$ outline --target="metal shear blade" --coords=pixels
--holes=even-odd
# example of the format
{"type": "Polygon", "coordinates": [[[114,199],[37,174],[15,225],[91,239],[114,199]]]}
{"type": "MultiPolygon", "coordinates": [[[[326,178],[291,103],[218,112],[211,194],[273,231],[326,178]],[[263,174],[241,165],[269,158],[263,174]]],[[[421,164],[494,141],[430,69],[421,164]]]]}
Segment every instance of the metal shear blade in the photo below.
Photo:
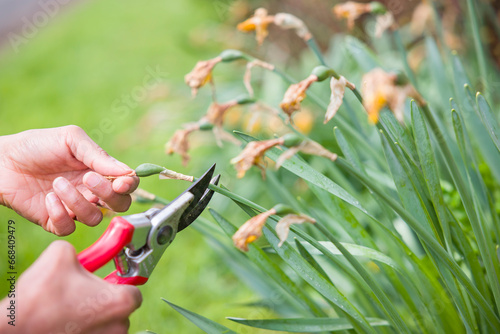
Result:
{"type": "MultiPolygon", "coordinates": [[[[178,232],[184,229],[189,226],[192,222],[196,220],[198,216],[202,213],[210,201],[214,193],[214,190],[207,189],[201,198],[198,203],[190,212],[186,212],[181,218],[179,222],[178,228],[178,232]]],[[[217,175],[211,180],[211,184],[217,185],[220,179],[220,175],[217,175]]]]}
{"type": "Polygon", "coordinates": [[[202,177],[182,194],[179,197],[183,195],[185,192],[189,192],[194,195],[194,199],[188,207],[184,212],[180,219],[178,226],[178,232],[181,231],[190,225],[202,212],[206,207],[210,201],[215,191],[208,189],[210,183],[217,185],[220,179],[220,175],[218,175],[212,179],[213,174],[215,169],[215,163],[202,177]]]}

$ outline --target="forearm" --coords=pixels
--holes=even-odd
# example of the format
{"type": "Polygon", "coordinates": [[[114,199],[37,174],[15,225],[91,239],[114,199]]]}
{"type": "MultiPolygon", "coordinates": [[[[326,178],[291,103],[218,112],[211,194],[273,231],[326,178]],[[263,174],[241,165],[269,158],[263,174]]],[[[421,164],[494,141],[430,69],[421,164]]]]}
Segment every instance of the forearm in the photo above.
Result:
{"type": "Polygon", "coordinates": [[[6,140],[6,136],[0,136],[0,205],[1,205],[5,206],[4,193],[1,175],[4,173],[6,161],[5,160],[7,157],[7,149],[5,144],[6,140]]]}
{"type": "Polygon", "coordinates": [[[24,331],[22,327],[17,320],[17,312],[16,305],[11,303],[9,298],[7,297],[0,301],[0,309],[9,312],[5,318],[0,321],[0,333],[23,333],[24,331]],[[8,311],[12,308],[12,312],[8,311]]]}

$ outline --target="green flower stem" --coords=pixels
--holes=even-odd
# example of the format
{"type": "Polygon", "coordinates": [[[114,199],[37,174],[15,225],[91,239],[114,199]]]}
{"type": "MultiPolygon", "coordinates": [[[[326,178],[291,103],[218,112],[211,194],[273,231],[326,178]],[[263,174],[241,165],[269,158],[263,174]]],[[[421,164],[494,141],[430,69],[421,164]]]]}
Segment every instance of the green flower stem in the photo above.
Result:
{"type": "Polygon", "coordinates": [[[401,55],[405,69],[405,70],[412,85],[418,90],[417,81],[413,72],[409,65],[407,52],[403,43],[398,29],[397,31],[397,29],[393,31],[393,37],[396,45],[401,55]]]}
{"type": "Polygon", "coordinates": [[[171,202],[161,197],[155,195],[155,199],[154,197],[153,202],[159,204],[163,205],[167,205],[171,202]]]}
{"type": "Polygon", "coordinates": [[[354,176],[389,205],[418,235],[422,241],[449,269],[457,280],[462,284],[469,295],[475,302],[482,313],[493,328],[500,332],[500,320],[491,307],[476,287],[446,250],[421,226],[419,222],[396,201],[389,195],[381,189],[370,179],[354,168],[345,160],[340,157],[336,160],[337,164],[354,176]]]}
{"type": "Polygon", "coordinates": [[[358,89],[356,88],[355,87],[352,91],[355,96],[362,105],[363,103],[363,99],[358,89]]]}
{"type": "Polygon", "coordinates": [[[472,32],[473,36],[475,49],[476,51],[479,68],[480,77],[483,83],[483,88],[487,94],[489,91],[487,88],[487,80],[486,57],[483,48],[481,44],[481,40],[479,30],[478,16],[474,2],[471,0],[467,0],[467,6],[469,19],[471,23],[472,32]]]}
{"type": "Polygon", "coordinates": [[[312,37],[308,39],[307,38],[306,43],[310,49],[312,51],[319,61],[323,66],[327,66],[327,65],[322,54],[316,41],[314,37],[312,37]]]}

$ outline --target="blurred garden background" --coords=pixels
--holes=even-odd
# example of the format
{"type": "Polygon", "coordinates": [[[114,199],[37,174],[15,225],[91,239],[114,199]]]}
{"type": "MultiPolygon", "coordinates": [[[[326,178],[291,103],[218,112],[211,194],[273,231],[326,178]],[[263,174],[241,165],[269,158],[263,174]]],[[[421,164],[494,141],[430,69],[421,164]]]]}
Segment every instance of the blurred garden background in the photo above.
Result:
{"type": "MultiPolygon", "coordinates": [[[[377,66],[392,70],[414,71],[425,97],[450,130],[449,97],[463,98],[463,80],[468,74],[473,91],[482,90],[494,106],[498,103],[500,46],[497,2],[481,1],[481,44],[488,58],[487,81],[479,75],[469,24],[460,24],[465,1],[439,1],[438,14],[450,9],[456,19],[444,29],[433,27],[416,35],[408,28],[417,2],[382,1],[395,14],[405,45],[401,44],[400,35],[386,33],[379,39],[373,35],[374,20],[364,17],[353,30],[347,33],[345,22],[334,18],[330,8],[340,1],[313,0],[261,1],[224,0],[208,1],[201,0],[129,2],[103,0],[72,2],[55,10],[53,17],[45,23],[30,29],[30,37],[22,37],[23,19],[16,28],[17,40],[0,22],[0,136],[35,128],[57,127],[72,124],[80,126],[111,155],[133,168],[145,162],[154,163],[185,174],[198,176],[215,162],[222,183],[234,192],[269,208],[276,203],[295,204],[308,214],[316,214],[330,223],[332,232],[342,240],[380,248],[390,254],[392,245],[386,247],[384,230],[377,230],[372,221],[329,194],[319,201],[310,184],[286,171],[268,172],[268,179],[262,181],[260,172],[254,168],[241,180],[228,160],[242,152],[238,144],[226,143],[219,149],[210,131],[193,133],[190,138],[192,160],[184,167],[179,155],[165,155],[165,144],[182,124],[199,120],[206,112],[212,100],[212,91],[206,86],[194,100],[183,78],[198,61],[216,57],[223,49],[239,49],[278,65],[298,79],[307,77],[319,62],[296,34],[271,26],[267,41],[258,48],[253,37],[236,30],[236,24],[246,19],[260,6],[268,8],[270,13],[287,12],[298,16],[308,25],[323,52],[326,62],[360,87],[362,75],[377,66]],[[351,222],[353,231],[362,233],[358,240],[350,234],[345,222],[351,222]],[[457,54],[464,59],[465,69],[454,63],[457,54]]],[[[141,287],[144,303],[131,317],[131,333],[150,330],[156,333],[191,333],[196,331],[193,325],[163,302],[162,298],[244,333],[264,333],[229,322],[227,316],[258,319],[277,316],[261,304],[276,285],[261,271],[252,277],[255,267],[234,249],[229,239],[223,244],[215,236],[222,234],[207,212],[202,219],[179,235],[165,254],[148,283],[141,287]]],[[[333,127],[342,124],[351,128],[346,138],[365,143],[360,158],[370,174],[393,198],[398,198],[376,127],[369,123],[361,103],[348,91],[338,115],[330,124],[323,125],[324,109],[307,98],[293,122],[300,132],[335,152],[342,152],[332,133],[333,127]]],[[[394,230],[398,217],[344,170],[315,157],[307,160],[310,165],[356,196],[368,210],[388,224],[388,229],[410,245],[422,259],[427,259],[413,232],[394,230]]],[[[1,206],[0,217],[5,225],[10,218],[16,222],[17,268],[19,273],[26,269],[52,241],[59,239],[1,206]]],[[[261,138],[268,138],[289,131],[280,120],[250,112],[252,107],[235,107],[225,116],[226,129],[239,129],[261,138]]],[[[216,68],[213,74],[217,87],[217,101],[222,102],[247,94],[242,79],[245,69],[244,62],[237,61],[216,68]]],[[[253,80],[257,97],[276,108],[289,84],[272,73],[257,69],[253,80]]],[[[141,178],[141,188],[167,199],[173,199],[188,186],[186,182],[141,178]]],[[[111,218],[107,216],[98,227],[90,228],[78,223],[76,233],[64,238],[81,251],[95,241],[105,229],[111,218]]],[[[216,194],[210,205],[238,227],[249,217],[228,199],[216,194]]],[[[267,255],[279,264],[284,273],[332,316],[332,308],[289,267],[272,251],[267,255]]],[[[448,174],[440,170],[446,179],[442,185],[446,202],[465,226],[469,223],[448,174]]],[[[500,160],[496,150],[494,157],[482,156],[481,167],[491,193],[499,197],[500,187],[492,179],[500,177],[494,162],[500,160]]],[[[341,275],[340,270],[328,267],[325,277],[335,272],[336,283],[348,295],[364,292],[341,275]]],[[[329,87],[317,85],[311,88],[312,94],[326,102],[330,95],[329,87]]],[[[374,261],[366,261],[370,274],[383,276],[374,261]]],[[[150,205],[134,203],[128,213],[145,211],[150,205]]],[[[283,298],[278,313],[294,315],[283,298]]],[[[113,269],[110,264],[96,273],[102,277],[113,269]]],[[[0,245],[6,244],[6,228],[0,231],[0,245]]],[[[0,284],[0,297],[5,296],[7,287],[3,279],[0,284]]],[[[407,121],[411,118],[408,100],[403,111],[407,121]]],[[[30,18],[40,10],[36,4],[26,17],[30,18]]],[[[498,203],[492,199],[492,214],[500,210],[498,203]]],[[[6,272],[6,263],[4,257],[0,261],[0,272],[6,272]]],[[[401,294],[388,288],[396,301],[401,294]]],[[[264,239],[255,243],[269,250],[264,239]]],[[[385,278],[381,278],[382,286],[387,287],[385,278]]]]}
{"type": "MultiPolygon", "coordinates": [[[[214,55],[226,46],[223,38],[216,33],[216,29],[225,18],[229,2],[213,2],[200,0],[131,2],[105,1],[82,1],[60,9],[47,24],[39,28],[36,34],[14,50],[9,40],[4,39],[0,52],[0,136],[35,128],[45,128],[75,124],[81,127],[110,154],[133,168],[144,162],[157,163],[188,174],[199,175],[214,162],[220,162],[219,168],[229,170],[227,159],[219,161],[216,147],[210,144],[194,153],[196,157],[186,168],[181,165],[179,157],[169,157],[164,154],[164,144],[179,125],[191,119],[193,113],[203,115],[208,105],[209,94],[191,102],[190,91],[183,81],[184,76],[200,58],[214,55]]],[[[131,318],[131,333],[147,329],[160,333],[185,333],[192,326],[160,299],[162,297],[221,322],[228,315],[242,316],[242,308],[231,303],[240,298],[250,300],[251,295],[230,272],[203,237],[194,229],[188,229],[179,236],[163,258],[147,285],[141,287],[144,300],[142,307],[131,318]]],[[[16,221],[17,257],[17,269],[19,273],[26,269],[56,237],[20,217],[8,208],[0,207],[0,216],[5,226],[0,232],[0,244],[6,245],[6,225],[8,218],[16,221]]],[[[109,216],[98,227],[90,228],[78,223],[76,232],[65,239],[72,243],[78,252],[93,243],[103,232],[109,221],[109,216]]],[[[143,179],[140,187],[172,200],[189,185],[178,181],[160,181],[156,178],[143,179]]],[[[128,213],[144,211],[149,206],[134,204],[128,213]]],[[[6,257],[0,259],[0,272],[6,272],[6,257]]],[[[0,288],[2,298],[7,293],[5,281],[1,281],[0,288]]],[[[97,273],[102,276],[114,268],[109,265],[97,273]]],[[[220,200],[216,195],[211,205],[216,205],[220,200]]]]}

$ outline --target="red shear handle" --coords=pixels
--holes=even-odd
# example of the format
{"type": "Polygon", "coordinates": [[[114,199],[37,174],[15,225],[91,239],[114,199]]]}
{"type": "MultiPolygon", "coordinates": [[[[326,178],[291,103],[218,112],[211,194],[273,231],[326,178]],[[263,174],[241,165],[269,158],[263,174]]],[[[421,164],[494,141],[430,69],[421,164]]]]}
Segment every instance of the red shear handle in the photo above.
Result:
{"type": "Polygon", "coordinates": [[[126,245],[131,242],[134,230],[134,226],[122,217],[114,217],[104,233],[96,242],[86,249],[79,253],[78,258],[83,267],[92,272],[100,268],[113,259],[124,247],[126,245]]]}
{"type": "Polygon", "coordinates": [[[144,284],[148,281],[147,277],[138,276],[128,277],[123,277],[118,275],[116,270],[104,278],[104,280],[110,283],[118,284],[135,285],[135,286],[144,284]]]}

